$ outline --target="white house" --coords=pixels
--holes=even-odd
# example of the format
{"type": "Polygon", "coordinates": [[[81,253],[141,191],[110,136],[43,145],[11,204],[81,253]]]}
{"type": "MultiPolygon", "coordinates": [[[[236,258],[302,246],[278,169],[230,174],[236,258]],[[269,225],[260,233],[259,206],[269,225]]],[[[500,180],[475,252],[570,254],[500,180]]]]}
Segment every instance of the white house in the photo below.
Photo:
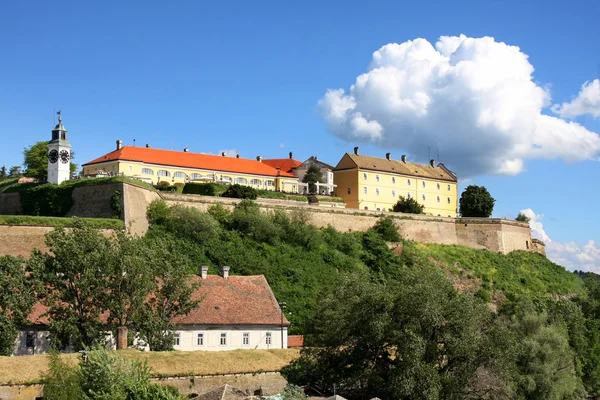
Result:
{"type": "MultiPolygon", "coordinates": [[[[240,349],[272,349],[287,348],[287,331],[290,324],[284,315],[268,283],[263,275],[249,276],[229,276],[230,267],[221,267],[221,275],[207,275],[208,267],[202,265],[199,276],[191,278],[195,281],[200,281],[201,285],[192,296],[196,299],[202,299],[198,307],[186,315],[175,317],[172,322],[177,325],[174,333],[175,341],[174,350],[191,351],[199,350],[210,351],[218,351],[240,349]]],[[[48,308],[37,302],[29,318],[30,325],[21,328],[14,345],[13,355],[45,354],[48,350],[50,337],[48,329],[48,320],[45,314],[48,308]]],[[[116,341],[111,332],[107,332],[106,347],[115,349],[116,341]]]]}
{"type": "Polygon", "coordinates": [[[328,195],[333,193],[335,187],[334,180],[334,175],[333,173],[334,167],[328,164],[318,160],[316,156],[312,156],[293,170],[298,179],[300,192],[304,192],[308,193],[308,184],[301,183],[311,164],[317,166],[322,174],[322,182],[316,184],[316,190],[318,194],[328,195]]]}

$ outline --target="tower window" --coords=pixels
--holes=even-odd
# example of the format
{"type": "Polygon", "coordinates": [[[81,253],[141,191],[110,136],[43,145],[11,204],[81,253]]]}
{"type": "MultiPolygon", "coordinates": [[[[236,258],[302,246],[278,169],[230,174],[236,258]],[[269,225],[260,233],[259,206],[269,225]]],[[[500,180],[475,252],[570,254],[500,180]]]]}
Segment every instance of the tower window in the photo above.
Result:
{"type": "Polygon", "coordinates": [[[394,190],[392,190],[392,197],[395,198],[396,196],[396,191],[394,190]]]}
{"type": "Polygon", "coordinates": [[[392,184],[395,184],[396,182],[395,177],[392,177],[392,184]]]}
{"type": "Polygon", "coordinates": [[[367,173],[363,173],[363,178],[366,182],[367,178],[367,173]]]}
{"type": "Polygon", "coordinates": [[[407,185],[410,186],[411,184],[411,179],[407,179],[407,185]]]}
{"type": "Polygon", "coordinates": [[[450,191],[451,189],[451,185],[448,184],[447,186],[447,190],[450,191]]]}
{"type": "Polygon", "coordinates": [[[447,203],[450,204],[451,203],[451,199],[449,196],[447,199],[447,203]]]}
{"type": "Polygon", "coordinates": [[[424,193],[422,196],[422,200],[425,201],[426,201],[426,196],[424,193]]]}
{"type": "Polygon", "coordinates": [[[426,182],[424,181],[422,181],[422,187],[425,188],[426,186],[426,182]]]}
{"type": "Polygon", "coordinates": [[[376,175],[376,181],[379,182],[380,180],[380,176],[378,175],[376,175]]]}
{"type": "Polygon", "coordinates": [[[439,204],[440,202],[440,196],[437,196],[437,199],[436,199],[439,204]]]}
{"type": "Polygon", "coordinates": [[[376,194],[378,197],[380,193],[379,188],[376,188],[376,194]]]}
{"type": "Polygon", "coordinates": [[[440,190],[440,183],[437,183],[437,190],[440,190]]]}
{"type": "Polygon", "coordinates": [[[366,186],[364,188],[364,194],[368,194],[368,190],[366,186]]]}

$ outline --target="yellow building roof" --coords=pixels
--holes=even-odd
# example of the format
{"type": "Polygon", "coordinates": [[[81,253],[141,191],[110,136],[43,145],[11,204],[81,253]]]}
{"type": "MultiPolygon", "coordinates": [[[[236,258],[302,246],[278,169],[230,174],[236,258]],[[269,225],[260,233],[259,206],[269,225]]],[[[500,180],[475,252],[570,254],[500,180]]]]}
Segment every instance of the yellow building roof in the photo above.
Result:
{"type": "Polygon", "coordinates": [[[457,177],[441,163],[436,166],[406,162],[398,160],[346,153],[335,168],[334,171],[340,171],[355,168],[404,175],[440,180],[456,182],[458,181],[457,177]]]}

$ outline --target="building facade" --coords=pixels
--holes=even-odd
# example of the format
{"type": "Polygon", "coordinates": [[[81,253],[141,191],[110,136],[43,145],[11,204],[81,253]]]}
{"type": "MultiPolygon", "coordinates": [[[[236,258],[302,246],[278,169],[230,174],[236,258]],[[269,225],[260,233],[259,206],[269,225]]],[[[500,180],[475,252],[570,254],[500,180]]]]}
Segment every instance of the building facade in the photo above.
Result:
{"type": "Polygon", "coordinates": [[[303,162],[293,159],[293,153],[289,152],[289,158],[273,159],[265,159],[263,162],[279,170],[292,174],[298,178],[298,192],[300,193],[309,194],[309,185],[302,182],[304,177],[312,163],[317,166],[322,174],[322,181],[315,184],[317,194],[327,195],[331,195],[334,191],[335,186],[334,181],[334,176],[333,172],[334,168],[330,165],[318,160],[316,156],[311,156],[310,158],[303,162]]]}
{"type": "Polygon", "coordinates": [[[238,156],[234,157],[221,156],[188,152],[187,148],[182,151],[155,149],[146,144],[146,147],[122,146],[121,141],[117,141],[117,146],[115,150],[91,161],[83,165],[83,176],[125,176],[156,184],[163,182],[171,184],[184,184],[190,182],[212,182],[230,184],[239,184],[253,187],[257,189],[298,193],[298,180],[293,173],[280,170],[262,162],[260,155],[255,159],[245,159],[238,156]]]}
{"type": "Polygon", "coordinates": [[[390,152],[383,158],[359,155],[357,146],[352,154],[346,153],[339,162],[333,172],[337,186],[335,192],[336,196],[343,198],[348,208],[382,211],[389,211],[401,196],[414,199],[425,206],[424,212],[430,215],[446,217],[458,217],[458,180],[455,174],[442,164],[435,165],[433,160],[427,165],[406,162],[406,156],[402,156],[401,160],[392,160],[390,152]]]}

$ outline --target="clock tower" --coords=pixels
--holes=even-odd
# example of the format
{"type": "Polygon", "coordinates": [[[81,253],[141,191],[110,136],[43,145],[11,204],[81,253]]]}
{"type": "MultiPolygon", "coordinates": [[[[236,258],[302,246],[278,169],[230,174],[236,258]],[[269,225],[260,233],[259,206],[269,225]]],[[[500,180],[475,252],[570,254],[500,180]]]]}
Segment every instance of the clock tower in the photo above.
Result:
{"type": "Polygon", "coordinates": [[[52,131],[52,139],[48,144],[48,182],[50,183],[59,184],[70,178],[71,145],[67,138],[67,131],[62,124],[61,110],[57,111],[58,117],[58,123],[52,131]]]}

